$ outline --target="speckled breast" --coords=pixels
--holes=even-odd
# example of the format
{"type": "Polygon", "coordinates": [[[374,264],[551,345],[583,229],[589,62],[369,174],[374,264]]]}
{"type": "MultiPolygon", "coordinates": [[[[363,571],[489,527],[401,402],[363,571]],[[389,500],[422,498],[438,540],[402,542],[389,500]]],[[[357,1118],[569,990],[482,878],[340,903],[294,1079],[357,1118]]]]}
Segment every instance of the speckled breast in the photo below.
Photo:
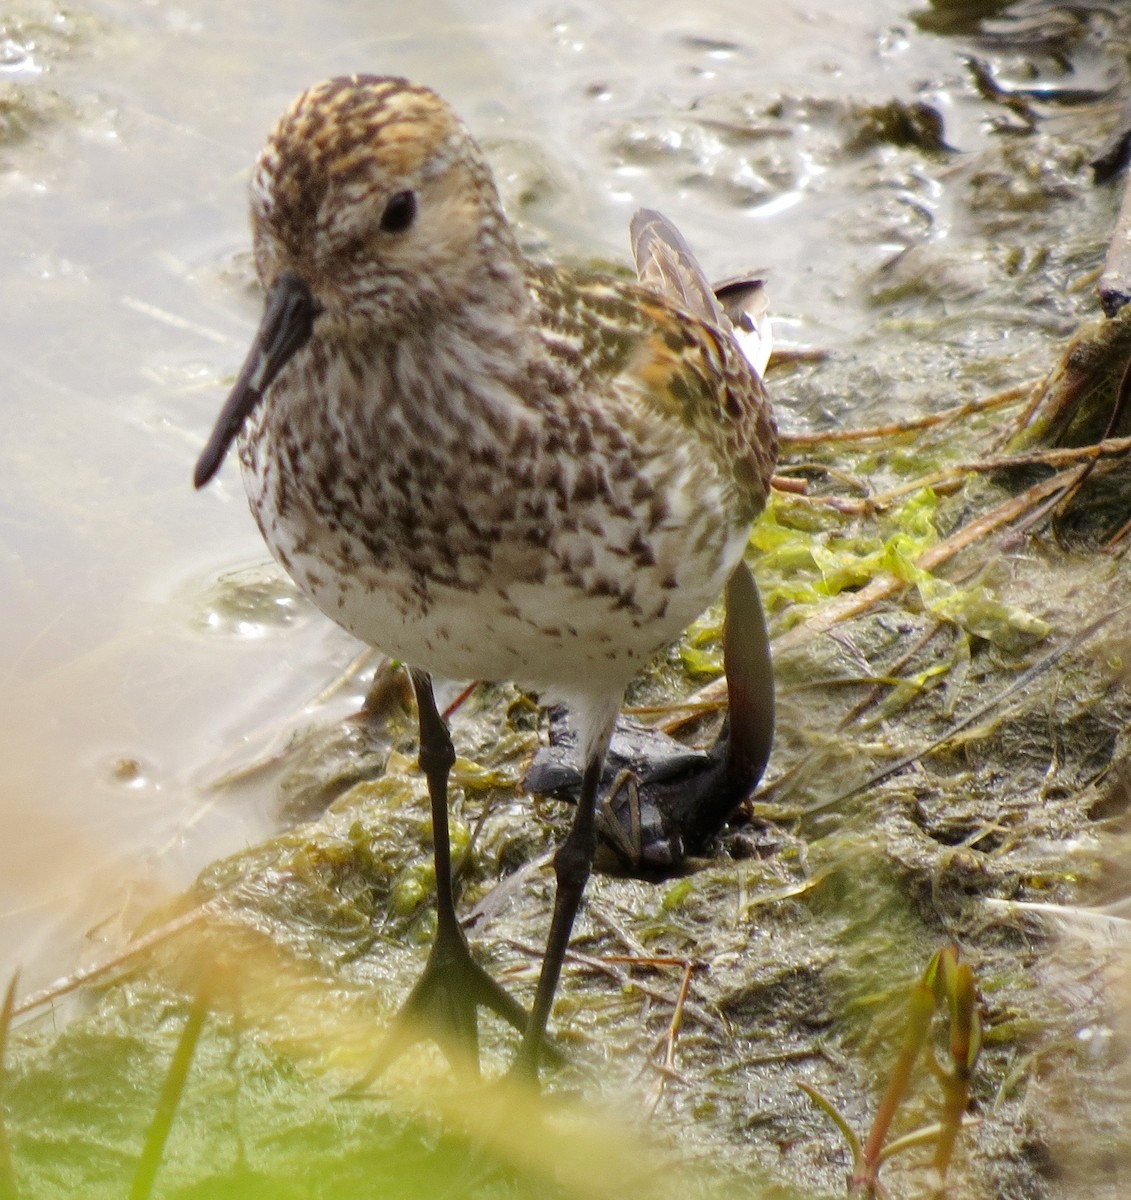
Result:
{"type": "Polygon", "coordinates": [[[568,414],[530,409],[505,396],[477,396],[476,407],[449,394],[410,405],[398,399],[405,389],[376,387],[372,372],[361,396],[348,372],[333,380],[315,354],[306,356],[273,389],[240,443],[244,477],[252,510],[274,555],[319,608],[357,637],[413,665],[450,678],[510,679],[529,687],[575,693],[621,686],[715,598],[746,543],[747,527],[733,515],[733,488],[715,464],[677,432],[654,422],[637,430],[598,411],[568,414]]]}

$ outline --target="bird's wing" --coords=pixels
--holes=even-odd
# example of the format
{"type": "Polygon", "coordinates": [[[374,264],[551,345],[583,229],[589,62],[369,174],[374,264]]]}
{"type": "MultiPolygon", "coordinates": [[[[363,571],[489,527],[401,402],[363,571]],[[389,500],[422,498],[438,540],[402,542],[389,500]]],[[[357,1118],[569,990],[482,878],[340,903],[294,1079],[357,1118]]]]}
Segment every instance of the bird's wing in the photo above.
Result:
{"type": "Polygon", "coordinates": [[[763,376],[772,351],[772,328],[768,312],[768,301],[762,279],[743,277],[712,286],[685,240],[671,221],[655,210],[639,209],[630,222],[631,243],[640,281],[653,290],[675,300],[692,313],[720,329],[732,331],[745,356],[759,376],[763,376]]]}
{"type": "Polygon", "coordinates": [[[660,213],[649,209],[639,209],[630,222],[631,243],[640,281],[654,290],[676,300],[692,313],[721,328],[726,328],[726,318],[711,286],[689,246],[674,225],[660,213]]]}
{"type": "MultiPolygon", "coordinates": [[[[694,431],[697,443],[714,455],[723,474],[735,481],[743,520],[751,520],[764,507],[778,447],[771,406],[760,376],[746,356],[720,307],[718,320],[710,320],[690,311],[686,304],[655,287],[596,272],[532,266],[528,277],[532,297],[539,308],[539,323],[551,373],[571,378],[574,385],[569,394],[583,394],[591,401],[617,408],[619,420],[628,424],[639,419],[641,410],[652,414],[641,428],[694,431]]],[[[556,395],[566,394],[559,384],[556,395]]]]}

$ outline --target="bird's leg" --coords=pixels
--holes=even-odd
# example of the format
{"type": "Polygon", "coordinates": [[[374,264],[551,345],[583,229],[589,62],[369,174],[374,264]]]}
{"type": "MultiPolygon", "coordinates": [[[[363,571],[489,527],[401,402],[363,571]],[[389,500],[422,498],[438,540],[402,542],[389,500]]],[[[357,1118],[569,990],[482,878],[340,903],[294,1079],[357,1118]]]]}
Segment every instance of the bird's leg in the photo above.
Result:
{"type": "Polygon", "coordinates": [[[605,755],[606,737],[585,764],[580,797],[570,830],[554,857],[556,884],[555,904],[533,1008],[522,1044],[512,1068],[512,1077],[535,1081],[549,1015],[571,933],[582,895],[590,873],[596,847],[596,797],[605,755]]]}
{"type": "Polygon", "coordinates": [[[415,670],[411,672],[418,710],[419,740],[418,763],[427,781],[431,807],[434,864],[437,892],[437,944],[446,941],[465,941],[456,916],[451,857],[447,791],[450,772],[456,757],[449,730],[437,707],[429,675],[415,670]]]}
{"type": "Polygon", "coordinates": [[[527,1012],[473,959],[456,914],[452,872],[447,799],[448,776],[456,757],[448,729],[438,710],[428,674],[413,670],[411,674],[417,699],[420,737],[419,762],[427,780],[431,804],[437,898],[437,932],[427,963],[366,1079],[371,1081],[408,1047],[425,1036],[434,1038],[454,1067],[479,1075],[477,1008],[487,1007],[518,1030],[527,1029],[527,1012]]]}

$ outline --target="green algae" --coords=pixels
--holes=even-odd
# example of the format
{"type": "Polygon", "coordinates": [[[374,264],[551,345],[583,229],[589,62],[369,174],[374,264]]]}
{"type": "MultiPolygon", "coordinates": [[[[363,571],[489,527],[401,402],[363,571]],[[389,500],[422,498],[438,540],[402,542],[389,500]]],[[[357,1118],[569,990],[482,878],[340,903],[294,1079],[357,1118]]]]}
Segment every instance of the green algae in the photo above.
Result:
{"type": "MultiPolygon", "coordinates": [[[[501,1146],[406,1111],[343,1095],[325,1075],[303,1069],[229,1016],[213,1013],[205,1023],[160,1167],[156,1195],[169,1196],[415,1197],[450,1192],[488,1196],[543,1196],[554,1181],[536,1169],[522,1170],[521,1156],[501,1138],[501,1146]]],[[[21,1195],[127,1196],[137,1153],[181,1029],[175,994],[138,982],[105,993],[99,1024],[77,1023],[25,1056],[8,1089],[8,1107],[20,1119],[15,1144],[21,1195]]],[[[654,1168],[645,1160],[634,1164],[606,1132],[595,1129],[581,1143],[590,1156],[599,1156],[603,1180],[588,1165],[558,1195],[615,1196],[628,1187],[653,1195],[674,1195],[674,1189],[649,1187],[654,1168]]],[[[578,1144],[578,1134],[563,1121],[556,1137],[542,1135],[560,1161],[578,1144]]]]}

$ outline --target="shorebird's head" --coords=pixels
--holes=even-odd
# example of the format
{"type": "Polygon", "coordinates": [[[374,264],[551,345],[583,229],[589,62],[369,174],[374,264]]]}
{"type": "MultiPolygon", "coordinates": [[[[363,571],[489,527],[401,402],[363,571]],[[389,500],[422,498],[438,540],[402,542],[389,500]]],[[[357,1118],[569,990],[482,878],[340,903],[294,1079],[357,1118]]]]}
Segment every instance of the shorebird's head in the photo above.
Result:
{"type": "Polygon", "coordinates": [[[320,330],[369,341],[394,338],[429,327],[469,302],[491,301],[493,292],[515,292],[520,286],[519,253],[481,151],[451,108],[435,92],[395,77],[355,76],[331,79],[306,90],[281,117],[259,157],[251,181],[251,214],[257,272],[266,292],[265,312],[255,342],[194,473],[197,488],[209,481],[249,415],[281,369],[320,330]]]}
{"type": "Polygon", "coordinates": [[[482,271],[498,264],[501,240],[508,250],[513,243],[492,179],[480,151],[456,114],[435,92],[397,78],[364,76],[331,79],[304,92],[281,118],[260,155],[251,180],[251,211],[257,270],[266,289],[284,272],[300,276],[331,319],[366,320],[402,327],[427,316],[431,308],[457,304],[482,271]]]}

